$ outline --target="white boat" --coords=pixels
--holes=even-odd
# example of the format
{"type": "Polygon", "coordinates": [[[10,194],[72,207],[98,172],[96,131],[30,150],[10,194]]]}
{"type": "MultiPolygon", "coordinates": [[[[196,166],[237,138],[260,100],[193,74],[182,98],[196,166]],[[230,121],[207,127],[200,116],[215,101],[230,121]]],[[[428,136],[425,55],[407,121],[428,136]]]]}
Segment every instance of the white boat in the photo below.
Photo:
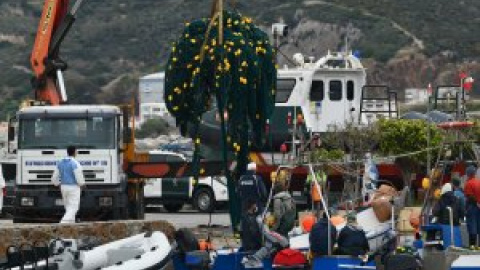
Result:
{"type": "Polygon", "coordinates": [[[53,257],[49,258],[48,262],[49,268],[46,268],[47,261],[41,261],[33,265],[24,265],[23,267],[11,268],[12,270],[23,269],[51,269],[52,265],[55,265],[53,269],[64,270],[70,270],[74,269],[83,270],[110,269],[108,270],[129,270],[164,269],[170,260],[172,248],[166,236],[161,232],[155,232],[151,233],[145,233],[119,240],[84,251],[78,249],[76,240],[54,240],[52,245],[53,257]]]}

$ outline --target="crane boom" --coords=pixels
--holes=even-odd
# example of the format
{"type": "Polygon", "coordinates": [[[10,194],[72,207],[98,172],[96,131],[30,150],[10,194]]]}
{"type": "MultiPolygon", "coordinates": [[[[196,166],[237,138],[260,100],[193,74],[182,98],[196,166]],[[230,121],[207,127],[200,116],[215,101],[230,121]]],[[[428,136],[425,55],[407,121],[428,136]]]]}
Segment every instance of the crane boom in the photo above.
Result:
{"type": "Polygon", "coordinates": [[[64,71],[67,67],[66,63],[59,58],[59,52],[61,44],[75,20],[75,15],[83,0],[77,0],[69,14],[68,9],[70,0],[45,0],[41,18],[39,24],[33,49],[30,60],[34,75],[32,83],[35,93],[35,100],[53,105],[58,105],[66,101],[66,96],[63,85],[59,87],[58,83],[63,84],[63,79],[60,71],[64,71]]]}

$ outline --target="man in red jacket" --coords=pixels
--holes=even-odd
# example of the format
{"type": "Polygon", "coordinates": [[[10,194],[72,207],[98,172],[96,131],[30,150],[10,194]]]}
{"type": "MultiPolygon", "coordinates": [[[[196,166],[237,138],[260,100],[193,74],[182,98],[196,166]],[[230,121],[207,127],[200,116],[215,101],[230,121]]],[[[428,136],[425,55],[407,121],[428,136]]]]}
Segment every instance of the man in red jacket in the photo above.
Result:
{"type": "Polygon", "coordinates": [[[470,246],[478,246],[478,237],[480,233],[480,181],[475,177],[476,171],[475,166],[469,166],[466,170],[467,179],[464,191],[466,199],[466,213],[467,225],[469,236],[469,240],[470,246]]]}

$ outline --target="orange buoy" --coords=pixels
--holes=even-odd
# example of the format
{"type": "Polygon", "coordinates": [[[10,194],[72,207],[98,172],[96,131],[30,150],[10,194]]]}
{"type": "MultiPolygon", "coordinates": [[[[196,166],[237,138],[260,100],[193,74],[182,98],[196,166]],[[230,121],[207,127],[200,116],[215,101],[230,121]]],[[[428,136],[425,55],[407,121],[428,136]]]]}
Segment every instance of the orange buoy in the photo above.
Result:
{"type": "Polygon", "coordinates": [[[302,227],[304,232],[310,232],[312,228],[316,222],[316,219],[314,215],[313,214],[309,214],[309,215],[304,216],[302,222],[302,227]]]}
{"type": "Polygon", "coordinates": [[[343,217],[336,215],[337,216],[332,216],[330,219],[331,222],[333,226],[337,227],[338,226],[344,223],[346,223],[346,221],[343,217]]]}
{"type": "Polygon", "coordinates": [[[199,240],[199,246],[200,250],[206,251],[207,250],[212,250],[213,248],[213,246],[211,242],[206,240],[199,240]]]}
{"type": "Polygon", "coordinates": [[[422,188],[426,190],[429,189],[431,184],[430,183],[430,179],[428,177],[424,177],[426,178],[423,178],[422,183],[422,188]]]}

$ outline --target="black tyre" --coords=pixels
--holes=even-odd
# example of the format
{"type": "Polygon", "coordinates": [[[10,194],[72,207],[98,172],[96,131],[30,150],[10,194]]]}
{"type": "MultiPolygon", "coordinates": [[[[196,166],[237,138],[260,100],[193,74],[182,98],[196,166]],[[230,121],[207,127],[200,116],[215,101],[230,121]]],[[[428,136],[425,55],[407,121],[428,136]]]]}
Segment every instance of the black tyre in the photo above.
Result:
{"type": "Polygon", "coordinates": [[[129,187],[128,194],[129,194],[128,201],[128,209],[129,207],[127,214],[129,214],[130,218],[130,219],[139,220],[143,220],[145,217],[145,206],[143,185],[137,184],[129,184],[128,189],[129,187]]]}
{"type": "Polygon", "coordinates": [[[211,189],[207,188],[200,188],[194,193],[193,200],[193,204],[194,208],[203,213],[206,213],[213,212],[215,208],[215,204],[216,204],[214,195],[211,189]]]}
{"type": "Polygon", "coordinates": [[[167,212],[172,213],[176,213],[178,212],[183,208],[183,204],[179,203],[178,204],[174,203],[168,203],[170,204],[165,204],[163,205],[164,207],[167,211],[167,212]]]}

